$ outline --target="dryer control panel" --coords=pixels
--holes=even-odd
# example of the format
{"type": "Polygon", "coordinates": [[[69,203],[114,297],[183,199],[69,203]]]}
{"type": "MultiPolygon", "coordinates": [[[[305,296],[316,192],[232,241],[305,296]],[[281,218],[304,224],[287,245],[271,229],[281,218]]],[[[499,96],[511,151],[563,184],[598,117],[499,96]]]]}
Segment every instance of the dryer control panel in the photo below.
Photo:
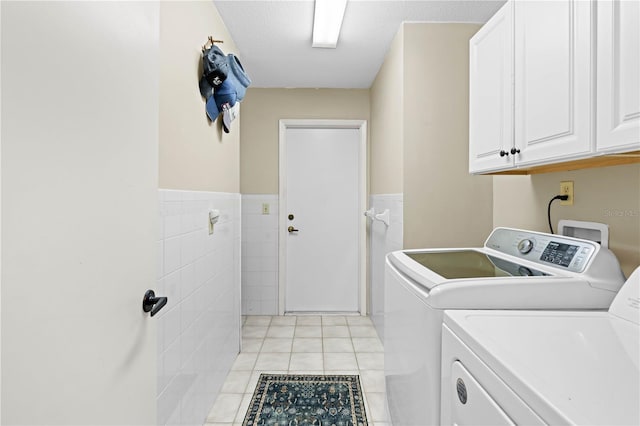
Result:
{"type": "Polygon", "coordinates": [[[591,260],[601,248],[596,242],[558,235],[506,228],[496,228],[485,242],[485,246],[500,252],[545,265],[556,267],[560,269],[578,273],[582,273],[591,260]]]}

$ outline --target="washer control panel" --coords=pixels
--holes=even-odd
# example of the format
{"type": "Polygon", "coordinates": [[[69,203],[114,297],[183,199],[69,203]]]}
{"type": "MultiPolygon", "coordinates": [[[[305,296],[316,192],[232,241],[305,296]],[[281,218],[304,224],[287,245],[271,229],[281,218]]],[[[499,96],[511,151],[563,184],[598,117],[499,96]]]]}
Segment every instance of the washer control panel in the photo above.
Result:
{"type": "Polygon", "coordinates": [[[599,245],[595,242],[552,234],[506,228],[496,228],[485,242],[486,247],[514,256],[541,264],[579,273],[583,272],[590,261],[600,249],[599,245]]]}
{"type": "Polygon", "coordinates": [[[556,264],[561,266],[568,267],[575,256],[579,246],[555,242],[551,241],[545,248],[540,259],[541,260],[549,263],[556,264]]]}

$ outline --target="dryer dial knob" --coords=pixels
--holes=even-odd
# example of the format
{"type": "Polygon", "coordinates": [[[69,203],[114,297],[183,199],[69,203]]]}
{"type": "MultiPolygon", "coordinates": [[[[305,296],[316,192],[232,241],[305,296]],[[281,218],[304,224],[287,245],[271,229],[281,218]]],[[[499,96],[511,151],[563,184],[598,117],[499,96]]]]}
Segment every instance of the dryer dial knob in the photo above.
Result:
{"type": "Polygon", "coordinates": [[[520,253],[525,254],[529,253],[532,249],[533,249],[534,245],[533,241],[529,239],[523,239],[525,240],[521,240],[518,244],[518,249],[520,253]]]}

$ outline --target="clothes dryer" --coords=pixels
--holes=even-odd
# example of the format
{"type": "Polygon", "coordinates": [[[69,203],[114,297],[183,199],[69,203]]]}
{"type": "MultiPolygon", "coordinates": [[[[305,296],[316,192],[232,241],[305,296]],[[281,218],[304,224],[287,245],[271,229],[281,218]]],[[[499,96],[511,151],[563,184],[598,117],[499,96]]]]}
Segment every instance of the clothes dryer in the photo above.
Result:
{"type": "Polygon", "coordinates": [[[640,268],[638,268],[624,285],[607,312],[482,311],[447,311],[444,318],[443,331],[442,380],[442,425],[574,424],[579,425],[639,425],[640,419],[640,268]]]}

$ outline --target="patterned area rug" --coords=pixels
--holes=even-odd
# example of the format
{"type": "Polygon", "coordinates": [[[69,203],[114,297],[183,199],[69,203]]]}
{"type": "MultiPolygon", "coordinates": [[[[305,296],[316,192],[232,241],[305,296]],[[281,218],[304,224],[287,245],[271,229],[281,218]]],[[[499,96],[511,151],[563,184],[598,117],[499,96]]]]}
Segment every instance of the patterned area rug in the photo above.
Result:
{"type": "Polygon", "coordinates": [[[261,426],[265,425],[276,426],[310,425],[327,426],[367,426],[366,416],[360,383],[358,375],[301,375],[261,374],[250,405],[243,423],[244,426],[261,426]]]}

